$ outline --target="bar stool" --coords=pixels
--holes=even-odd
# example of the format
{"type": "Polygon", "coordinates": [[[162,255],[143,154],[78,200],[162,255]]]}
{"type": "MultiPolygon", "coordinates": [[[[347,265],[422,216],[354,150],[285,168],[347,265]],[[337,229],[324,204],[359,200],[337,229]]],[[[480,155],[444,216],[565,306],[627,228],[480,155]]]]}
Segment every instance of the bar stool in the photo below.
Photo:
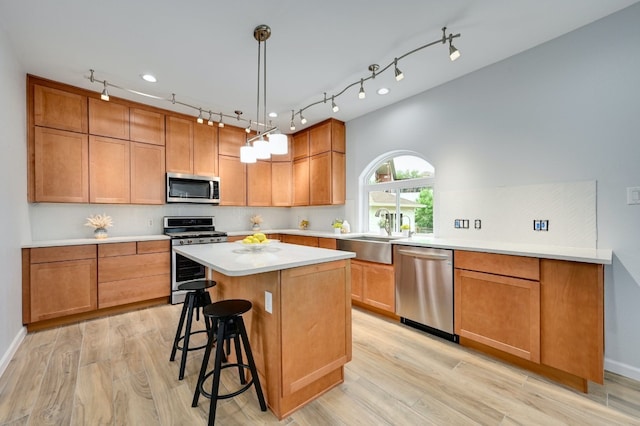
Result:
{"type": "Polygon", "coordinates": [[[205,307],[203,311],[204,316],[214,322],[209,331],[209,337],[193,399],[192,407],[196,407],[201,393],[210,399],[209,425],[215,425],[216,408],[218,399],[226,399],[234,397],[254,386],[259,402],[262,411],[266,411],[267,407],[261,388],[257,371],[248,338],[242,315],[253,307],[250,301],[237,299],[231,299],[214,303],[205,307]],[[221,395],[219,394],[220,374],[224,368],[238,367],[240,382],[243,386],[237,391],[221,395]],[[212,347],[215,342],[222,342],[229,339],[234,339],[237,362],[224,365],[222,363],[225,358],[223,344],[216,344],[216,351],[213,371],[206,373],[212,347]],[[213,374],[213,383],[211,393],[204,391],[204,381],[213,374]],[[244,364],[241,349],[240,340],[241,338],[248,364],[244,364]],[[243,369],[249,369],[251,373],[251,380],[246,381],[243,369]]]}
{"type": "Polygon", "coordinates": [[[177,349],[182,351],[179,376],[179,380],[183,380],[188,351],[198,350],[206,347],[208,344],[195,347],[189,347],[190,336],[201,333],[207,333],[211,328],[211,321],[205,316],[204,318],[206,330],[191,332],[194,309],[196,314],[196,321],[199,321],[200,313],[200,309],[212,303],[209,293],[207,289],[216,285],[217,283],[211,280],[198,280],[180,284],[178,290],[187,290],[188,292],[184,301],[178,326],[174,340],[170,360],[174,362],[177,349]],[[186,316],[186,327],[183,335],[182,332],[186,316]],[[184,344],[180,347],[180,341],[184,344]]]}

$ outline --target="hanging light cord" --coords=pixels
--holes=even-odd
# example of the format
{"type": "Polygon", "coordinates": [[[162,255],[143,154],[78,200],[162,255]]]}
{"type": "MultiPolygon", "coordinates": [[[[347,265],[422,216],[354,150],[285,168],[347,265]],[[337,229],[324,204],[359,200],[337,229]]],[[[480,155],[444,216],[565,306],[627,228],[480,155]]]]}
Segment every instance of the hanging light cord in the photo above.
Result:
{"type": "MultiPolygon", "coordinates": [[[[266,40],[264,48],[264,69],[263,73],[264,81],[263,89],[264,93],[263,99],[264,103],[264,122],[260,124],[259,120],[260,66],[260,56],[261,42],[259,39],[258,48],[258,77],[257,114],[255,123],[249,120],[240,117],[240,114],[236,111],[234,115],[209,110],[177,100],[175,93],[169,98],[145,93],[117,85],[107,81],[95,78],[93,69],[90,69],[90,74],[87,78],[93,83],[98,83],[104,85],[105,89],[111,87],[141,96],[147,97],[153,99],[166,101],[189,108],[201,112],[208,112],[210,117],[213,115],[219,116],[221,121],[223,117],[225,117],[248,123],[249,126],[255,124],[258,135],[248,140],[251,141],[274,131],[278,128],[276,127],[267,128],[266,111],[266,40]],[[260,126],[266,130],[259,132],[260,126]]],[[[453,39],[461,36],[461,33],[445,35],[447,27],[442,27],[442,37],[438,39],[418,47],[399,56],[381,69],[373,69],[371,75],[360,79],[348,85],[339,92],[328,97],[325,92],[323,99],[319,100],[299,109],[298,112],[292,111],[291,123],[293,128],[293,120],[297,114],[302,120],[302,113],[313,106],[326,103],[330,99],[335,106],[334,101],[352,87],[360,85],[369,80],[373,79],[378,75],[383,73],[392,66],[397,67],[397,63],[404,58],[428,47],[438,44],[446,44],[448,41],[451,47],[453,39]]]]}

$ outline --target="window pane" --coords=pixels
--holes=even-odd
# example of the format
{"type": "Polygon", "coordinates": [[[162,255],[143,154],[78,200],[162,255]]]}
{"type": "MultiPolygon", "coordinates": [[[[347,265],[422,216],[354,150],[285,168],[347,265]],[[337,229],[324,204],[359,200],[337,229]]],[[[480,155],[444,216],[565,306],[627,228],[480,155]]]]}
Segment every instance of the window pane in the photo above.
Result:
{"type": "Polygon", "coordinates": [[[368,229],[372,231],[384,229],[385,221],[389,221],[390,228],[393,232],[393,226],[395,217],[396,205],[396,193],[393,191],[369,191],[369,210],[368,215],[369,221],[369,225],[368,229]]]}
{"type": "Polygon", "coordinates": [[[398,156],[391,160],[392,164],[391,168],[394,172],[394,180],[400,180],[423,177],[432,177],[434,173],[434,168],[423,159],[413,156],[398,156]]]}

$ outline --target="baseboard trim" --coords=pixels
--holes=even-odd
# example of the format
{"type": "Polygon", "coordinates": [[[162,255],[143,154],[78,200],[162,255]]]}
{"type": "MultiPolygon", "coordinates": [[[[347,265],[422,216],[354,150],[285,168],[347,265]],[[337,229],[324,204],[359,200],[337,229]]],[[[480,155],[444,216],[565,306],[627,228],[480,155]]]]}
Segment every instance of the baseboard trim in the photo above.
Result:
{"type": "Polygon", "coordinates": [[[5,353],[0,361],[0,378],[7,368],[10,362],[17,351],[20,345],[23,341],[27,333],[27,329],[23,326],[16,335],[8,349],[5,353]]]}
{"type": "Polygon", "coordinates": [[[640,368],[606,358],[605,357],[604,364],[604,369],[610,372],[618,374],[626,377],[632,379],[640,381],[640,368]]]}

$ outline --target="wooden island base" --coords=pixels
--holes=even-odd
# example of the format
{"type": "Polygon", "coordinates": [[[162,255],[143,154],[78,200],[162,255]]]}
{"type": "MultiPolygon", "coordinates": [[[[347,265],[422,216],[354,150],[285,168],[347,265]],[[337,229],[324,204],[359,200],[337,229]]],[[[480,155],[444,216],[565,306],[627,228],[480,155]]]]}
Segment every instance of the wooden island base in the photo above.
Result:
{"type": "Polygon", "coordinates": [[[268,406],[279,419],[283,419],[299,408],[344,381],[344,365],[352,359],[350,263],[348,259],[244,276],[227,276],[214,271],[213,278],[218,285],[211,289],[213,300],[234,299],[245,299],[252,302],[253,309],[243,316],[247,329],[251,346],[268,406]],[[271,312],[267,312],[264,301],[271,296],[271,312]]]}

